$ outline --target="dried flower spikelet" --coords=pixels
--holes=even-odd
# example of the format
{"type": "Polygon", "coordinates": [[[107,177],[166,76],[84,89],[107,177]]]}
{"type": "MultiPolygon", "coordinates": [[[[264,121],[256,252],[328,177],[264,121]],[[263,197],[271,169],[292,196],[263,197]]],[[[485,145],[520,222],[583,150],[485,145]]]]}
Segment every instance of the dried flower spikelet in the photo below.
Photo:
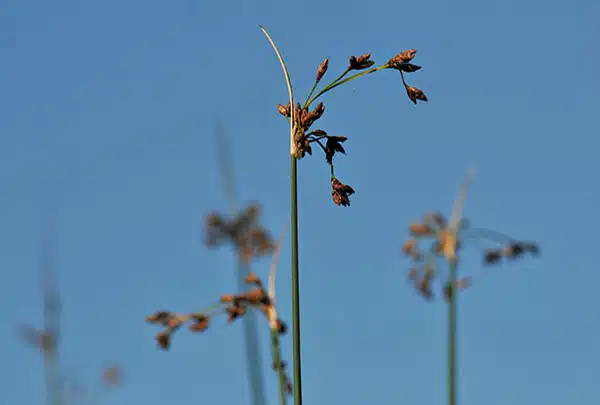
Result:
{"type": "Polygon", "coordinates": [[[167,311],[159,311],[155,313],[146,317],[145,320],[146,322],[154,324],[160,324],[164,326],[167,326],[168,322],[172,317],[171,313],[167,311]]]}
{"type": "Polygon", "coordinates": [[[114,386],[118,384],[121,380],[121,371],[118,367],[114,366],[108,368],[104,370],[102,377],[103,382],[105,386],[114,386]]]}
{"type": "Polygon", "coordinates": [[[332,198],[335,204],[339,206],[350,206],[350,202],[349,197],[355,193],[354,189],[348,185],[344,184],[334,177],[331,181],[332,187],[332,198]]]}
{"type": "Polygon", "coordinates": [[[396,55],[392,58],[390,59],[389,64],[404,64],[410,62],[415,56],[417,52],[417,50],[413,49],[408,49],[396,55]]]}
{"type": "Polygon", "coordinates": [[[246,307],[234,305],[229,307],[226,310],[228,314],[228,322],[231,323],[237,319],[238,318],[242,316],[246,313],[246,307]]]}
{"type": "Polygon", "coordinates": [[[341,143],[345,142],[348,138],[344,136],[328,136],[325,148],[326,156],[326,160],[330,165],[333,164],[333,158],[336,152],[343,153],[341,154],[346,154],[345,150],[341,143]]]}
{"type": "Polygon", "coordinates": [[[328,69],[328,58],[326,58],[319,66],[317,72],[316,78],[316,82],[319,82],[327,71],[328,69]]]}
{"type": "Polygon", "coordinates": [[[171,336],[169,331],[165,331],[158,333],[155,337],[155,338],[159,347],[164,350],[168,350],[170,346],[170,338],[171,336]]]}
{"type": "Polygon", "coordinates": [[[197,320],[188,327],[189,331],[192,332],[204,332],[209,326],[209,318],[206,318],[202,320],[197,320]]]}
{"type": "Polygon", "coordinates": [[[251,272],[245,277],[244,282],[247,284],[259,286],[263,285],[262,284],[260,278],[253,272],[251,272]]]}
{"type": "Polygon", "coordinates": [[[487,249],[484,254],[484,262],[488,264],[492,264],[496,263],[500,261],[503,255],[502,250],[498,249],[487,249]]]}
{"type": "Polygon", "coordinates": [[[428,100],[424,93],[420,89],[410,86],[406,85],[406,88],[407,94],[411,101],[415,104],[417,104],[417,100],[421,100],[422,101],[427,102],[428,100]]]}
{"type": "Polygon", "coordinates": [[[411,255],[416,249],[417,245],[417,241],[414,239],[410,239],[406,241],[402,247],[402,252],[406,255],[411,255]]]}
{"type": "Polygon", "coordinates": [[[433,229],[429,226],[425,224],[421,223],[413,223],[409,225],[409,230],[412,235],[419,237],[426,236],[430,236],[434,234],[434,233],[433,229]]]}
{"type": "Polygon", "coordinates": [[[349,59],[349,70],[362,70],[370,67],[374,65],[375,63],[374,61],[370,60],[371,53],[367,53],[357,57],[353,56],[352,55],[349,59]]]}
{"type": "Polygon", "coordinates": [[[291,112],[290,103],[288,103],[288,104],[284,106],[285,105],[278,104],[277,108],[279,113],[284,116],[286,117],[290,117],[291,116],[291,112]]]}
{"type": "Polygon", "coordinates": [[[251,304],[255,305],[262,304],[266,305],[270,302],[263,288],[255,288],[242,295],[242,298],[249,302],[251,304]]]}
{"type": "Polygon", "coordinates": [[[223,294],[220,298],[220,302],[225,303],[229,303],[234,301],[235,297],[233,294],[223,294]]]}

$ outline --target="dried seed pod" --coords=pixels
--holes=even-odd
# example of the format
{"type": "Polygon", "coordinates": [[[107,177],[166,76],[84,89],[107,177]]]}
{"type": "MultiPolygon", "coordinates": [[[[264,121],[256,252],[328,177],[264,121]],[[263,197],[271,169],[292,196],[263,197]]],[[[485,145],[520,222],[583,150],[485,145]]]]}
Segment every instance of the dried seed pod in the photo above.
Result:
{"type": "Polygon", "coordinates": [[[203,320],[199,320],[191,324],[188,328],[190,332],[204,332],[209,326],[209,319],[207,318],[203,320]]]}
{"type": "Polygon", "coordinates": [[[170,346],[170,332],[168,331],[164,331],[159,333],[155,336],[155,338],[159,347],[164,350],[168,350],[170,346]]]}
{"type": "Polygon", "coordinates": [[[405,87],[406,87],[407,94],[410,100],[415,104],[417,104],[417,100],[421,100],[422,101],[427,102],[428,100],[425,94],[420,89],[410,86],[406,85],[405,87]]]}
{"type": "Polygon", "coordinates": [[[277,108],[279,113],[284,116],[286,117],[290,117],[291,113],[290,105],[288,102],[288,104],[284,106],[285,105],[278,104],[277,108]]]}
{"type": "Polygon", "coordinates": [[[409,229],[410,233],[415,236],[430,236],[434,234],[434,233],[433,229],[429,226],[425,224],[419,223],[412,223],[414,224],[410,224],[409,229]]]}
{"type": "Polygon", "coordinates": [[[327,71],[328,69],[328,58],[326,58],[319,66],[317,72],[316,78],[316,82],[319,82],[327,71]]]}
{"type": "Polygon", "coordinates": [[[396,55],[392,58],[390,59],[389,64],[404,64],[410,62],[415,56],[417,52],[415,49],[408,49],[396,55]]]}

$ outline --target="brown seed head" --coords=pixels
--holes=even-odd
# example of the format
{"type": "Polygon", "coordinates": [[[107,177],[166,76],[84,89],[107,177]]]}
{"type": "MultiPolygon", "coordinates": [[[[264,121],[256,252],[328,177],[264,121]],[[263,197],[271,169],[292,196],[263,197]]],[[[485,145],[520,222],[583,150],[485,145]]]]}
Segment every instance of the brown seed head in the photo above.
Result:
{"type": "Polygon", "coordinates": [[[268,304],[269,300],[263,288],[254,288],[246,293],[241,295],[241,298],[254,305],[263,304],[268,304]]]}
{"type": "Polygon", "coordinates": [[[415,250],[417,246],[417,243],[415,239],[408,239],[404,244],[402,248],[402,252],[406,255],[408,255],[412,254],[415,250]]]}
{"type": "Polygon", "coordinates": [[[353,56],[352,55],[349,59],[349,69],[352,70],[362,70],[370,67],[374,65],[375,63],[374,61],[370,60],[371,53],[367,53],[357,57],[353,56]]]}
{"type": "Polygon", "coordinates": [[[279,113],[284,116],[289,117],[291,116],[291,112],[290,105],[288,102],[288,104],[284,106],[285,105],[278,104],[277,108],[279,113]]]}
{"type": "Polygon", "coordinates": [[[260,286],[261,284],[262,286],[261,281],[257,275],[253,272],[251,272],[245,277],[244,282],[247,284],[260,286]]]}
{"type": "Polygon", "coordinates": [[[500,261],[503,255],[502,251],[498,249],[487,249],[484,254],[484,262],[487,264],[492,264],[496,263],[500,261]]]}
{"type": "Polygon", "coordinates": [[[404,64],[410,62],[415,56],[417,52],[416,50],[412,49],[408,49],[396,55],[392,58],[390,59],[389,64],[404,64]]]}
{"type": "Polygon", "coordinates": [[[231,323],[238,318],[242,316],[246,313],[246,307],[234,305],[229,307],[226,310],[228,314],[228,322],[231,323]]]}
{"type": "Polygon", "coordinates": [[[146,317],[145,320],[146,322],[154,324],[160,324],[164,326],[167,326],[168,322],[172,317],[171,313],[167,311],[159,311],[155,313],[146,317]]]}
{"type": "Polygon", "coordinates": [[[328,58],[326,58],[319,66],[317,72],[316,78],[316,82],[319,82],[327,71],[328,69],[328,58]]]}
{"type": "Polygon", "coordinates": [[[434,234],[434,233],[433,229],[429,226],[425,224],[421,223],[414,223],[410,224],[409,229],[410,233],[415,236],[430,236],[434,234]]]}
{"type": "Polygon", "coordinates": [[[233,294],[225,294],[220,297],[220,302],[225,303],[229,303],[234,301],[235,297],[233,294]]]}
{"type": "Polygon", "coordinates": [[[209,319],[207,318],[203,320],[198,320],[190,325],[188,328],[190,332],[204,332],[209,326],[209,319]]]}
{"type": "Polygon", "coordinates": [[[335,204],[339,206],[350,206],[350,202],[349,197],[356,192],[353,188],[345,184],[341,183],[338,179],[334,177],[331,182],[332,186],[332,198],[335,204]]]}
{"type": "Polygon", "coordinates": [[[168,350],[170,346],[170,332],[168,331],[164,331],[159,333],[155,336],[155,338],[159,347],[164,350],[168,350]]]}
{"type": "Polygon", "coordinates": [[[411,101],[415,104],[417,104],[417,100],[421,100],[422,101],[427,102],[428,100],[424,93],[420,89],[410,86],[406,85],[406,88],[407,94],[411,101]]]}

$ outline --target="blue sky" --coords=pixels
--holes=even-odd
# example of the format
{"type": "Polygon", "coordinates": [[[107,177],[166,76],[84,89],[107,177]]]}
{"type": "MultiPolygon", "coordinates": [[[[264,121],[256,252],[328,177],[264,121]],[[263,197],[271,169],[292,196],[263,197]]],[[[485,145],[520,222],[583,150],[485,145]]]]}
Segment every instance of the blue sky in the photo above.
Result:
{"type": "MultiPolygon", "coordinates": [[[[202,308],[236,286],[230,249],[211,251],[202,246],[202,217],[214,209],[227,210],[215,152],[215,122],[222,119],[231,140],[241,199],[264,202],[264,223],[278,234],[289,219],[288,125],[275,109],[287,96],[279,64],[257,24],[267,27],[285,55],[298,97],[305,97],[321,60],[330,57],[329,80],[345,68],[349,56],[369,52],[378,63],[409,47],[419,51],[414,62],[424,68],[407,79],[428,94],[429,104],[412,106],[396,73],[387,71],[356,81],[325,96],[326,111],[318,126],[333,134],[348,136],[346,156],[337,157],[337,176],[357,189],[350,209],[335,207],[330,199],[328,167],[319,153],[300,161],[300,228],[304,395],[306,403],[392,403],[431,404],[445,401],[445,303],[422,301],[405,282],[409,262],[399,254],[408,223],[429,209],[448,211],[468,167],[478,168],[465,213],[475,224],[541,243],[543,257],[494,268],[483,268],[476,245],[463,256],[462,274],[473,276],[474,286],[461,295],[459,313],[460,403],[498,405],[528,403],[551,405],[588,403],[599,397],[600,350],[596,344],[600,314],[593,308],[600,279],[596,260],[599,192],[595,173],[600,171],[597,110],[600,106],[599,6],[596,1],[462,2],[313,2],[162,0],[107,0],[102,2],[6,0],[0,6],[0,266],[3,278],[0,300],[5,319],[0,325],[0,386],[6,405],[41,403],[44,397],[40,355],[15,340],[15,324],[40,322],[39,245],[42,211],[54,211],[59,278],[64,301],[64,359],[67,372],[92,385],[103,366],[118,362],[126,372],[125,385],[105,399],[103,404],[147,404],[248,403],[240,326],[217,322],[203,337],[179,333],[169,354],[156,350],[153,335],[158,331],[143,322],[144,316],[162,307],[182,312],[202,308]],[[343,299],[349,291],[361,297],[359,302],[343,299]]],[[[291,321],[289,251],[282,252],[279,282],[280,315],[291,321]]],[[[276,380],[267,369],[269,403],[276,404],[276,380]]],[[[266,276],[268,260],[255,264],[255,272],[266,276]]],[[[291,359],[291,335],[284,340],[285,358],[291,359]]],[[[268,356],[268,337],[264,329],[263,352],[268,356]]]]}

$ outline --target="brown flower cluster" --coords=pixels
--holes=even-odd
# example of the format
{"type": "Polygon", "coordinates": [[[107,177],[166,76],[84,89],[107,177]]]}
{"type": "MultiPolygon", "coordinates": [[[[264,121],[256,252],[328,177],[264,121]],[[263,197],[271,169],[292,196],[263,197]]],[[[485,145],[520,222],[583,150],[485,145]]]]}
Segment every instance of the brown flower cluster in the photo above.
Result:
{"type": "MultiPolygon", "coordinates": [[[[410,270],[408,277],[418,292],[427,299],[433,298],[432,283],[436,275],[435,264],[438,258],[442,257],[448,260],[450,250],[455,252],[461,249],[464,244],[464,240],[456,239],[456,234],[463,239],[469,237],[498,241],[500,236],[508,241],[504,247],[484,250],[484,262],[488,264],[496,263],[502,258],[517,258],[522,256],[527,252],[537,255],[539,251],[538,245],[531,242],[517,242],[497,232],[471,228],[466,220],[462,221],[456,233],[449,229],[447,221],[441,213],[426,213],[422,221],[410,224],[409,229],[410,238],[403,245],[402,252],[413,261],[413,266],[410,270]],[[428,250],[421,250],[418,243],[422,240],[432,241],[428,250]]],[[[453,291],[465,289],[471,285],[471,277],[466,277],[455,280],[453,287],[448,279],[445,283],[443,289],[444,296],[447,301],[451,301],[453,291]]]]}
{"type": "Polygon", "coordinates": [[[216,247],[228,241],[232,243],[242,258],[248,263],[251,259],[267,255],[272,253],[275,247],[274,243],[267,229],[257,224],[261,213],[261,207],[257,204],[249,204],[238,216],[232,219],[224,218],[219,212],[214,212],[208,215],[205,220],[206,240],[206,245],[210,247],[216,247]]]}
{"type": "Polygon", "coordinates": [[[388,68],[397,70],[399,71],[409,99],[415,104],[417,104],[417,99],[425,102],[429,101],[423,91],[415,87],[408,85],[403,74],[415,72],[421,69],[421,66],[415,65],[410,63],[416,55],[417,51],[413,49],[409,49],[402,52],[390,59],[387,63],[388,68]]]}
{"type": "MultiPolygon", "coordinates": [[[[146,322],[164,327],[155,337],[158,347],[167,351],[171,346],[173,334],[187,322],[189,331],[194,333],[206,331],[210,325],[211,320],[218,315],[226,315],[229,324],[242,317],[250,310],[256,310],[264,315],[270,329],[279,336],[285,334],[287,330],[286,324],[278,318],[275,306],[265,289],[263,283],[255,273],[251,272],[245,279],[245,283],[251,287],[248,291],[237,294],[225,294],[220,297],[219,303],[213,306],[211,311],[205,311],[186,314],[180,314],[168,311],[159,311],[145,318],[146,322]]],[[[289,380],[286,375],[289,387],[289,380]]]]}

